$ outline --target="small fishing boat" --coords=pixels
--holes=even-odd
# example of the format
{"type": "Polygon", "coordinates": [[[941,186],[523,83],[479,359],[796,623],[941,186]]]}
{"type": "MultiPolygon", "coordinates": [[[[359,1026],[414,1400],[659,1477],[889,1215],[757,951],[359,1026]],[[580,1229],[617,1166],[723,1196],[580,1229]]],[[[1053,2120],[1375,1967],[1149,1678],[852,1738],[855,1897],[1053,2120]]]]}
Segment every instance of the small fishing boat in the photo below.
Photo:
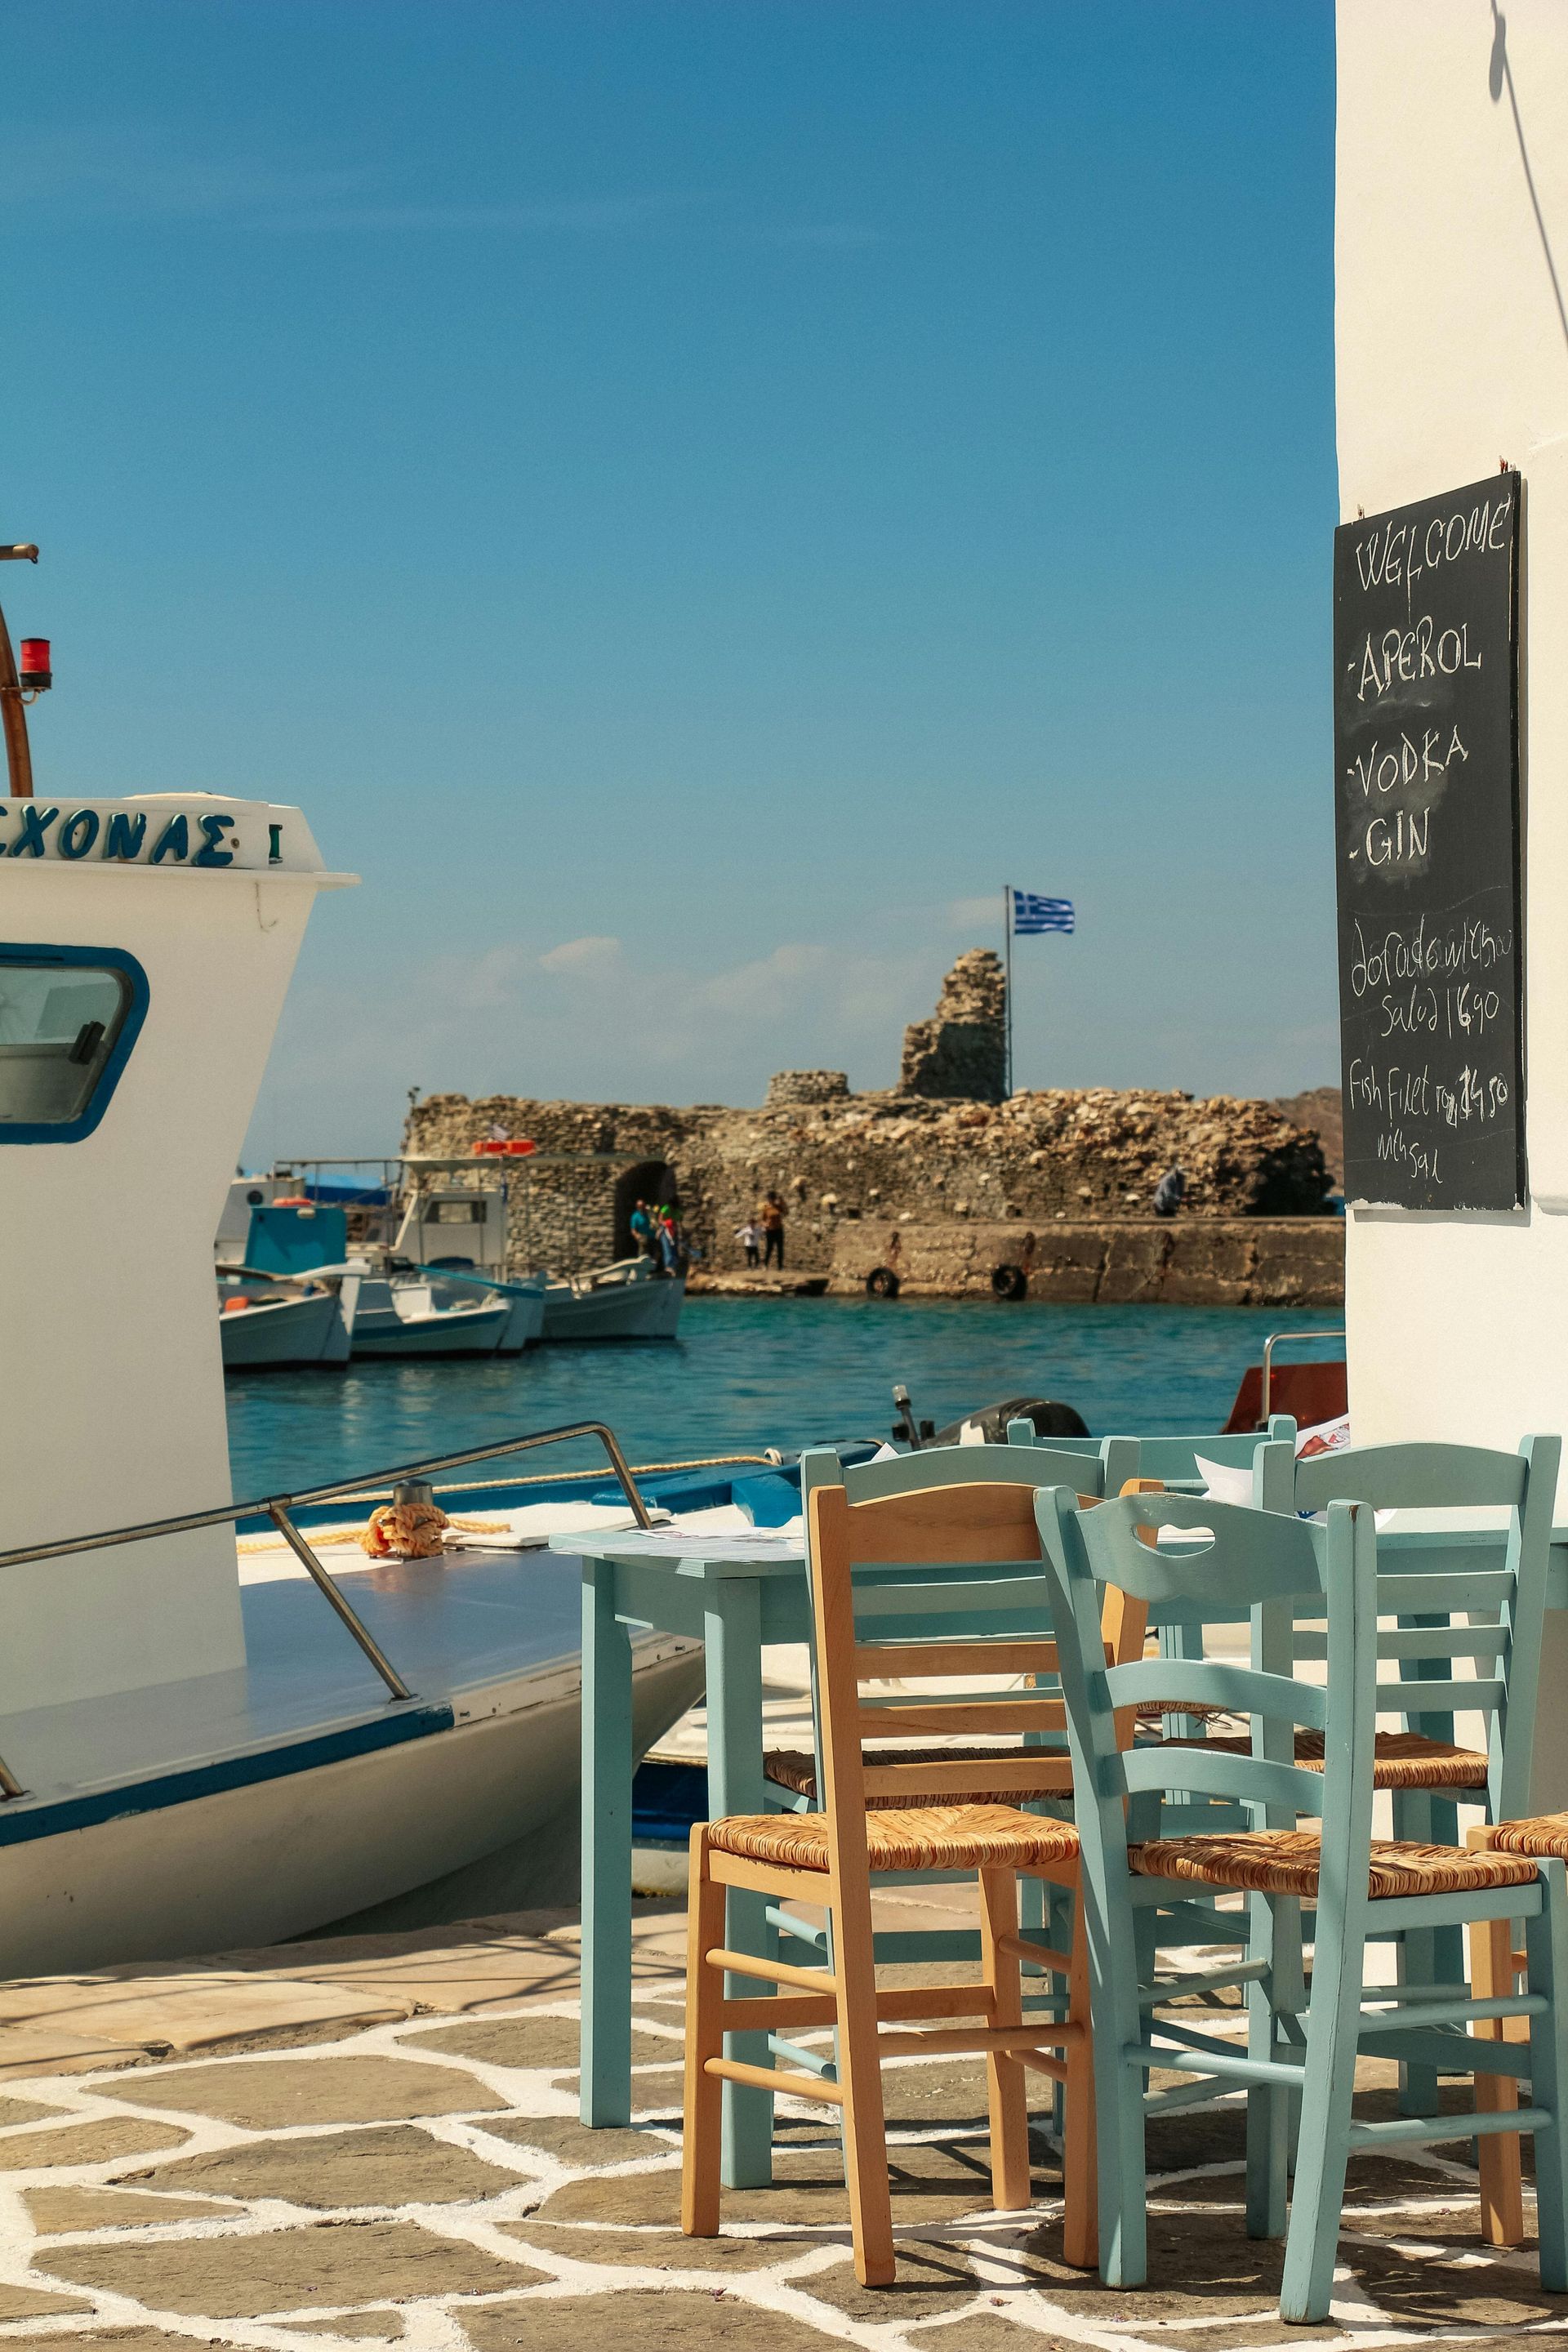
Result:
{"type": "Polygon", "coordinates": [[[347,1286],[321,1281],[268,1285],[241,1276],[219,1279],[221,1358],[225,1370],[344,1364],[349,1360],[352,1303],[342,1295],[347,1286]]]}
{"type": "MultiPolygon", "coordinates": [[[[435,1269],[410,1269],[384,1276],[366,1274],[362,1282],[351,1335],[353,1357],[476,1357],[500,1354],[513,1321],[513,1305],[505,1297],[478,1296],[441,1278],[435,1269]]],[[[522,1343],[503,1352],[521,1353],[522,1343]]]]}
{"type": "Polygon", "coordinates": [[[684,1276],[664,1275],[645,1256],[625,1259],[593,1272],[567,1276],[549,1276],[544,1293],[543,1336],[546,1341],[651,1339],[675,1339],[686,1287],[684,1276]]]}

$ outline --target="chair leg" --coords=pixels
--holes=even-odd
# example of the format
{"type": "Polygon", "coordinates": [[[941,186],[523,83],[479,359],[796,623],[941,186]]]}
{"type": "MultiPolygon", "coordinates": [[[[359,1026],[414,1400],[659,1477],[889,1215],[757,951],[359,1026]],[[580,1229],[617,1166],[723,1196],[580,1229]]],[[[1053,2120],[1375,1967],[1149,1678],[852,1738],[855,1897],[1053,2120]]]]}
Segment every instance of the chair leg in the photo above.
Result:
{"type": "MultiPolygon", "coordinates": [[[[1268,2240],[1282,2235],[1286,2226],[1291,2093],[1274,2084],[1256,2084],[1248,2089],[1247,2111],[1247,2229],[1249,2238],[1268,2240]]],[[[1268,1975],[1247,1987],[1248,2055],[1267,2061],[1277,2056],[1276,2002],[1281,1999],[1281,1980],[1293,1981],[1300,1940],[1300,1905],[1257,1893],[1249,1897],[1248,1958],[1268,1961],[1268,1975]]]]}
{"type": "Polygon", "coordinates": [[[1092,1897],[1083,1911],[1093,2021],[1092,2042],[1098,2148],[1098,2193],[1100,2276],[1109,2286],[1128,2287],[1143,2284],[1147,2269],[1146,2121],[1143,2095],[1144,2069],[1127,2064],[1122,2053],[1143,2038],[1139,1978],[1132,1941],[1108,1932],[1105,1901],[1092,1897]]]}
{"type": "MultiPolygon", "coordinates": [[[[1482,2238],[1490,2244],[1511,2247],[1521,2245],[1525,2238],[1521,2141],[1517,2132],[1480,2136],[1478,2144],[1482,2238]]],[[[1478,2000],[1510,1996],[1514,1992],[1513,1923],[1507,1920],[1474,1921],[1469,1929],[1471,1989],[1478,2000]]],[[[1475,2077],[1475,2104],[1481,2112],[1504,2112],[1518,2109],[1518,2086],[1512,2076],[1478,2072],[1475,2077]]],[[[1481,2021],[1474,2030],[1478,2040],[1505,2040],[1508,2020],[1481,2021]]]]}
{"type": "Polygon", "coordinates": [[[1561,1859],[1539,1863],[1544,1898],[1541,1914],[1525,1921],[1529,1990],[1547,1994],[1547,2011],[1531,2019],[1531,2101],[1536,2107],[1549,2109],[1552,2120],[1534,2134],[1541,2284],[1550,2293],[1568,2292],[1568,1874],[1561,1859]]]}
{"type": "Polygon", "coordinates": [[[895,2265],[879,2054],[873,1934],[868,1890],[859,1887],[841,1889],[834,1915],[832,1948],[837,1980],[837,2062],[841,2090],[845,2164],[858,2280],[868,2287],[893,2284],[895,2265]]]}
{"type": "Polygon", "coordinates": [[[1321,2321],[1330,2310],[1341,2221],[1358,2043],[1364,1949],[1364,1903],[1352,1925],[1329,1920],[1320,1901],[1295,2176],[1279,2306],[1286,2322],[1321,2321]]]}
{"type": "Polygon", "coordinates": [[[722,2081],[706,2071],[706,2061],[722,2054],[721,2006],[723,1979],[707,1962],[708,1951],[723,1948],[726,1891],[709,1875],[706,1829],[699,1823],[691,1832],[687,1976],[681,2225],[685,2235],[716,2237],[720,2227],[722,2081]]]}
{"type": "MultiPolygon", "coordinates": [[[[1021,2060],[993,2052],[987,2053],[990,2146],[994,2205],[1003,2210],[1025,2210],[1032,2203],[1026,2073],[1021,2060]]],[[[997,1868],[978,1872],[981,1904],[981,1954],[984,1983],[989,1992],[988,2022],[994,2027],[1023,2025],[1020,1966],[1016,1957],[999,1949],[1001,1938],[1016,1937],[1018,1917],[1017,1882],[1013,1870],[997,1868]]]]}
{"type": "Polygon", "coordinates": [[[1080,1895],[1073,1904],[1068,2022],[1079,2028],[1079,2038],[1068,2046],[1065,2125],[1063,2132],[1064,2216],[1063,2260],[1072,2268],[1093,2269],[1099,2261],[1099,2240],[1093,2048],[1090,2013],[1089,1958],[1080,1895]]]}

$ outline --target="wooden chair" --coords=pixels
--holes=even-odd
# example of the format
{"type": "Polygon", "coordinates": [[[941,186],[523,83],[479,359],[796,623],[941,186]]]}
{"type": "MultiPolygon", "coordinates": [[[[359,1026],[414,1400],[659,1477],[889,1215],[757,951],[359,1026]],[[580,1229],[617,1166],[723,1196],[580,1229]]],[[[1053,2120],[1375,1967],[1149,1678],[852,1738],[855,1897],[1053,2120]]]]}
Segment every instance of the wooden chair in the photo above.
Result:
{"type": "MultiPolygon", "coordinates": [[[[986,2056],[994,2194],[998,2208],[1023,2209],[1031,2202],[1026,2066],[1066,2084],[1065,2259],[1085,2268],[1095,2262],[1094,2130],[1084,1936],[1075,1933],[1071,1954],[1044,1948],[1018,1930],[1019,1875],[1076,1889],[1079,1838],[1071,1823],[1022,1811],[1007,1795],[1037,1791],[1041,1769],[1025,1751],[968,1762],[947,1749],[928,1759],[889,1759],[862,1744],[895,1732],[1062,1732],[1064,1707],[1032,1685],[1057,1669],[1032,1486],[995,1478],[852,1502],[844,1485],[816,1483],[808,1495],[807,1535],[825,1802],[822,1812],[772,1813],[696,1825],[691,1848],[682,2223],[689,2235],[715,2235],[720,2223],[720,2088],[726,2078],[840,2105],[857,2273],[866,2285],[892,2282],[894,2255],[880,2074],[883,2056],[935,2051],[986,2056]],[[974,1873],[980,1894],[982,1981],[880,1990],[876,1982],[870,1886],[933,1873],[974,1873]],[[826,1968],[804,1968],[723,1948],[727,1889],[759,1891],[777,1903],[824,1906],[831,1922],[826,1968]],[[759,2067],[724,2054],[725,2034],[761,2029],[784,2036],[822,2026],[837,2028],[837,2081],[802,2067],[759,2067]],[[1025,1961],[1068,1978],[1067,2016],[1025,2018],[1020,1983],[1025,1961]],[[921,1680],[1005,1675],[1030,1678],[1022,1687],[920,1696],[921,1680]],[[759,1999],[728,1992],[724,1973],[783,1989],[759,1999]],[[868,1702],[858,1685],[892,1680],[898,1686],[868,1702]]],[[[1121,1603],[1118,1643],[1142,1645],[1142,1612],[1121,1603]]],[[[1066,1788],[1070,1769],[1063,1753],[1053,1768],[1066,1788]]]]}
{"type": "Polygon", "coordinates": [[[1373,1738],[1377,1707],[1378,1549],[1372,1510],[1335,1500],[1322,1526],[1196,1497],[1126,1498],[1085,1514],[1059,1489],[1037,1499],[1056,1601],[1058,1656],[1077,1781],[1083,1916],[1089,1945],[1100,2132],[1101,2273],[1111,2285],[1131,2285],[1146,2274],[1144,2118],[1239,2083],[1248,2086],[1247,2228],[1257,2237],[1285,2228],[1289,2103],[1301,2101],[1279,2313],[1286,2321],[1321,2320],[1329,2311],[1346,2163],[1352,2151],[1484,2137],[1513,2124],[1479,2096],[1475,2110],[1359,2124],[1351,2114],[1357,2052],[1415,2061],[1432,2074],[1481,2074],[1510,2045],[1476,2039],[1468,2026],[1528,2014],[1529,2047],[1511,2055],[1510,2071],[1531,2073],[1533,2104],[1516,2122],[1536,2135],[1542,2285],[1568,2291],[1568,2133],[1563,2117],[1568,2042],[1558,2001],[1568,1982],[1568,1879],[1563,1861],[1373,1839],[1373,1738]],[[1194,1885],[1255,1895],[1252,1948],[1232,1976],[1249,1989],[1247,2049],[1151,2012],[1153,1989],[1140,1983],[1134,1923],[1140,1906],[1170,1904],[1194,1885]],[[1363,1986],[1364,1946],[1389,1935],[1525,1918],[1529,1983],[1524,1995],[1474,1996],[1468,1986],[1363,1986]],[[1110,1584],[1148,1605],[1179,1605],[1211,1595],[1256,1613],[1253,1665],[1163,1658],[1101,1670],[1100,1594],[1110,1584]],[[1126,1751],[1117,1738],[1119,1710],[1170,1696],[1251,1717],[1250,1753],[1154,1742],[1126,1751]],[[1260,1660],[1264,1610],[1320,1608],[1326,1622],[1327,1685],[1266,1670],[1260,1660]],[[1169,1837],[1143,1834],[1172,1786],[1247,1807],[1262,1827],[1169,1837]],[[1277,1904],[1317,1908],[1311,1995],[1303,2011],[1290,1967],[1278,1982],[1268,1923],[1277,1904]],[[1320,1770],[1292,1760],[1297,1727],[1323,1735],[1327,1760],[1320,1770]],[[1152,2068],[1190,2074],[1200,2080],[1151,2095],[1142,2086],[1152,2068]],[[1148,1542],[1154,1513],[1163,1525],[1193,1529],[1191,1543],[1148,1542]]]}
{"type": "MultiPolygon", "coordinates": [[[[1132,1459],[1131,1453],[1111,1452],[1109,1456],[1053,1449],[1038,1440],[1031,1423],[1011,1423],[1006,1445],[929,1448],[894,1459],[846,1467],[826,1449],[804,1454],[801,1465],[803,1505],[808,1512],[812,1494],[824,1485],[841,1486],[850,1505],[959,1485],[1006,1485],[1030,1494],[1039,1486],[1071,1484],[1086,1506],[1101,1496],[1107,1474],[1116,1476],[1132,1459]]],[[[769,1802],[790,1810],[812,1810],[819,1804],[820,1702],[813,1675],[814,1752],[778,1748],[764,1753],[763,1772],[770,1785],[769,1802]]],[[[1003,1790],[973,1792],[980,1801],[1018,1802],[1068,1793],[1071,1784],[1063,1730],[1059,1729],[1051,1748],[1041,1739],[1029,1742],[1038,1763],[1037,1785],[1026,1785],[1015,1779],[1003,1790]]],[[[998,1752],[994,1748],[954,1748],[950,1744],[938,1759],[934,1751],[906,1751],[903,1761],[984,1762],[998,1752]]],[[[957,1957],[957,1948],[944,1937],[943,1958],[957,1957]]]]}

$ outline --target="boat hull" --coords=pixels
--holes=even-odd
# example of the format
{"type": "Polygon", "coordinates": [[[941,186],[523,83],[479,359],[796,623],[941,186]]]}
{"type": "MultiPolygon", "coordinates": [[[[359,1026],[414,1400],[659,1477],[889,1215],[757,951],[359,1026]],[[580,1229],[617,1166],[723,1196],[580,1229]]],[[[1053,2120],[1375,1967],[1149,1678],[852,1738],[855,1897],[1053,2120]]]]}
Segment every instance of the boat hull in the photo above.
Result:
{"type": "Polygon", "coordinates": [[[545,1341],[648,1339],[671,1340],[677,1337],[685,1288],[684,1278],[671,1277],[615,1284],[576,1292],[552,1286],[545,1293],[542,1337],[545,1341]]]}
{"type": "Polygon", "coordinates": [[[220,1329],[223,1364],[226,1370],[342,1363],[347,1360],[350,1347],[339,1299],[334,1292],[326,1291],[311,1296],[276,1301],[263,1301],[220,1315],[220,1329]]]}
{"type": "MultiPolygon", "coordinates": [[[[0,1848],[0,1978],[69,1972],[121,1962],[154,1960],[288,1939],[395,1900],[402,1925],[437,1924],[467,1914],[464,1878],[473,1867],[528,1839],[541,1854],[558,1853],[580,1790],[581,1669],[575,1659],[536,1679],[532,1700],[395,1746],[0,1848]]],[[[663,1637],[634,1650],[633,1719],[638,1756],[684,1712],[703,1685],[700,1646],[663,1637]]],[[[570,1899],[570,1885],[542,1882],[536,1868],[521,1881],[532,1902],[570,1899]]]]}
{"type": "Polygon", "coordinates": [[[425,1316],[400,1317],[395,1308],[361,1308],[355,1318],[353,1339],[353,1357],[481,1357],[498,1354],[512,1315],[509,1306],[439,1312],[425,1316]]]}
{"type": "Polygon", "coordinates": [[[510,1302],[510,1314],[497,1352],[504,1356],[517,1355],[543,1339],[545,1297],[543,1286],[531,1287],[519,1286],[509,1288],[505,1295],[510,1302]]]}

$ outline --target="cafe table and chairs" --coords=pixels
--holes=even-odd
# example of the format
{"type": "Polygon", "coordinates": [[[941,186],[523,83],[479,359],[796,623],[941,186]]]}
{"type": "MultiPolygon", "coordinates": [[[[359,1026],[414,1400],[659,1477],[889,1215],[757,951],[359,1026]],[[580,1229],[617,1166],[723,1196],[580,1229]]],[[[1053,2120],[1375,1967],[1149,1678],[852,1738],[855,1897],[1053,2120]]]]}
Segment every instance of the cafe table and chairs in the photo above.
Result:
{"type": "MultiPolygon", "coordinates": [[[[758,1528],[732,1532],[590,1532],[552,1537],[552,1549],[579,1558],[582,1580],[582,2119],[590,2127],[625,2125],[631,2114],[632,1864],[631,1789],[637,1747],[632,1712],[631,1629],[647,1627],[702,1641],[705,1649],[709,1802],[714,1814],[763,1811],[771,1799],[763,1764],[763,1670],[766,1647],[807,1644],[811,1631],[803,1538],[792,1530],[758,1528]]],[[[772,2176],[772,2101],[753,2085],[733,2084],[725,2095],[724,2179],[731,2187],[765,2185],[772,2176]]],[[[1026,1467],[1030,1483],[1060,1475],[1074,1492],[1092,1493],[1125,1469],[1129,1456],[1108,1454],[1104,1441],[1089,1456],[1039,1447],[1026,1467]]],[[[1015,1445],[929,1450],[898,1460],[920,1464],[920,1477],[948,1475],[938,1451],[954,1454],[967,1479],[1016,1478],[1015,1445]]],[[[973,1958],[979,1951],[976,1933],[964,1928],[942,1946],[913,1931],[879,1931],[879,1959],[973,1958]]],[[[749,1938],[772,1933],[764,1900],[740,1890],[730,1906],[749,1938]]],[[[767,2063],[767,2035],[744,2036],[744,2055],[767,2063]]],[[[894,1465],[860,1465],[854,1477],[894,1465]]]]}
{"type": "Polygon", "coordinates": [[[1333,1500],[1321,1524],[1194,1496],[1131,1496],[1084,1513],[1065,1488],[1036,1498],[1055,1601],[1058,1660],[1074,1768],[1100,2127],[1100,2270],[1109,2285],[1140,2284],[1147,2273],[1145,2132],[1149,2119],[1240,2085],[1247,2089],[1247,2232],[1287,2237],[1280,2314],[1289,2322],[1322,2320],[1329,2310],[1346,2167],[1353,2154],[1521,2130],[1535,2137],[1542,2284],[1568,2291],[1568,2119],[1565,2116],[1568,1879],[1563,1860],[1373,1838],[1379,1632],[1379,1540],[1371,1507],[1333,1500]],[[1157,1988],[1141,1978],[1138,1912],[1176,1903],[1194,1887],[1252,1897],[1249,1948],[1228,1972],[1247,2002],[1246,2044],[1157,2011],[1157,1988]],[[1368,1983],[1366,1948],[1392,1936],[1522,1919],[1526,1958],[1523,1990],[1479,1994],[1468,1986],[1368,1983]],[[1100,1627],[1107,1585],[1157,1611],[1224,1600],[1254,1625],[1251,1664],[1163,1656],[1104,1669],[1100,1627]],[[1479,2095],[1473,2108],[1363,2122],[1352,2112],[1357,2054],[1403,2060],[1436,2077],[1495,2073],[1509,2048],[1531,2081],[1531,2105],[1509,2114],[1479,2095]],[[1127,1749],[1117,1736],[1121,1711],[1176,1700],[1250,1720],[1247,1750],[1154,1740],[1127,1749]],[[1263,1656],[1263,1612],[1280,1610],[1323,1622],[1325,1681],[1276,1671],[1263,1656]],[[1163,1835],[1162,1806],[1171,1790],[1215,1801],[1226,1823],[1238,1802],[1263,1826],[1163,1835]],[[1282,1971],[1275,1972],[1274,1912],[1306,1905],[1315,1912],[1310,1994],[1300,1983],[1289,1920],[1282,1971]],[[1523,2050],[1471,2032],[1516,2017],[1528,2020],[1523,2050]],[[1323,1740],[1322,1769],[1295,1760],[1300,1731],[1323,1740]],[[1148,2089],[1152,2071],[1191,2077],[1172,2088],[1148,2089]]]}

